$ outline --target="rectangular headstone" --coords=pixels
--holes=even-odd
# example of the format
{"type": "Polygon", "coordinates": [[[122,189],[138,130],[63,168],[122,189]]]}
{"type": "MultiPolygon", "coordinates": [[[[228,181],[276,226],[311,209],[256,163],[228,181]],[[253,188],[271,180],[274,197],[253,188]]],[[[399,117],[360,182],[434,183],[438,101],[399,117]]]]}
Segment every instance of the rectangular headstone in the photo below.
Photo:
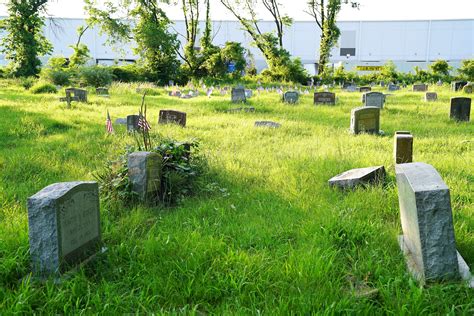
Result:
{"type": "Polygon", "coordinates": [[[356,92],[358,89],[358,87],[354,85],[350,85],[344,88],[347,92],[356,92]]]}
{"type": "Polygon", "coordinates": [[[395,91],[400,90],[400,86],[393,84],[389,84],[388,86],[388,90],[391,91],[395,91]]]}
{"type": "Polygon", "coordinates": [[[314,95],[314,103],[315,105],[320,104],[331,105],[335,105],[335,100],[336,98],[335,93],[329,92],[315,92],[314,95]]]}
{"type": "Polygon", "coordinates": [[[452,91],[456,91],[455,92],[462,90],[462,88],[468,83],[465,81],[455,81],[451,83],[451,84],[452,91]]]}
{"type": "Polygon", "coordinates": [[[157,202],[161,184],[161,170],[162,160],[159,154],[151,152],[133,152],[128,157],[128,174],[132,187],[132,191],[137,194],[142,201],[157,202]]]}
{"type": "Polygon", "coordinates": [[[139,120],[139,115],[128,115],[126,121],[127,119],[126,125],[127,123],[127,131],[130,132],[134,132],[139,130],[138,122],[139,120]]]}
{"type": "Polygon", "coordinates": [[[452,97],[451,99],[450,110],[450,118],[455,120],[458,121],[470,121],[471,102],[471,98],[461,97],[452,97]]]}
{"type": "Polygon", "coordinates": [[[234,103],[238,103],[242,102],[245,103],[246,101],[245,89],[241,88],[232,88],[231,93],[231,101],[234,103]]]}
{"type": "Polygon", "coordinates": [[[160,110],[159,117],[159,124],[167,124],[172,123],[177,124],[183,127],[187,126],[186,125],[186,114],[187,113],[178,111],[172,110],[160,110]]]}
{"type": "Polygon", "coordinates": [[[425,163],[418,163],[397,164],[395,168],[399,197],[400,213],[403,235],[400,239],[401,247],[408,256],[409,267],[417,279],[424,281],[436,281],[448,279],[455,279],[460,278],[454,232],[449,189],[434,167],[425,163]]]}
{"type": "Polygon", "coordinates": [[[359,92],[369,92],[371,91],[371,87],[369,86],[363,86],[359,88],[359,92]]]}
{"type": "Polygon", "coordinates": [[[252,97],[253,95],[253,91],[249,89],[245,89],[245,96],[247,99],[252,97]]]}
{"type": "Polygon", "coordinates": [[[384,166],[374,166],[376,167],[359,168],[346,171],[332,178],[328,182],[331,187],[336,187],[342,189],[353,189],[357,186],[361,185],[365,185],[371,183],[383,182],[385,178],[386,174],[384,166]]]}
{"type": "Polygon", "coordinates": [[[351,113],[351,125],[350,127],[351,133],[355,134],[364,133],[379,134],[380,130],[380,108],[374,107],[360,107],[352,110],[351,113]]]}
{"type": "Polygon", "coordinates": [[[50,276],[58,276],[99,252],[101,245],[101,237],[98,184],[94,182],[66,182],[62,183],[56,183],[46,187],[28,199],[28,218],[30,251],[32,262],[32,269],[35,276],[42,278],[46,278],[50,276]]]}
{"type": "Polygon", "coordinates": [[[436,92],[426,92],[425,95],[425,101],[429,102],[436,101],[437,101],[437,97],[438,97],[436,92]]]}
{"type": "Polygon", "coordinates": [[[383,109],[385,98],[384,94],[379,92],[369,92],[364,94],[365,98],[365,106],[377,107],[381,109],[383,109]]]}
{"type": "Polygon", "coordinates": [[[299,96],[298,92],[294,91],[288,91],[283,94],[283,102],[291,104],[294,104],[298,102],[299,96]]]}
{"type": "Polygon", "coordinates": [[[409,163],[413,161],[413,137],[411,134],[404,132],[395,132],[394,141],[394,155],[395,163],[398,164],[405,163],[409,163]]]}
{"type": "Polygon", "coordinates": [[[109,94],[109,93],[108,89],[103,87],[98,87],[100,88],[96,88],[96,94],[100,96],[108,96],[109,94]]]}
{"type": "Polygon", "coordinates": [[[426,92],[428,90],[428,86],[425,84],[414,84],[413,87],[413,91],[418,92],[426,92]]]}

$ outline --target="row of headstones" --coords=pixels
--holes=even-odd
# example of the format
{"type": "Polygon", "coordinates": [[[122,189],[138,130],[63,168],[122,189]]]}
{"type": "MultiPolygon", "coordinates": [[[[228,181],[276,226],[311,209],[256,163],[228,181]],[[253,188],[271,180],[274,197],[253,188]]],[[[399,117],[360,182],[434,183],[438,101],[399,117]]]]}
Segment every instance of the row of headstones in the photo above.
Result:
{"type": "MultiPolygon", "coordinates": [[[[423,284],[427,282],[464,279],[470,287],[474,289],[474,277],[472,277],[468,266],[456,249],[449,189],[435,168],[428,164],[420,162],[413,162],[413,137],[409,131],[397,131],[394,137],[394,154],[396,178],[399,196],[400,214],[403,235],[399,236],[400,248],[405,256],[408,268],[412,275],[423,284]]],[[[330,186],[346,190],[354,189],[358,186],[384,182],[386,175],[385,168],[380,166],[348,170],[328,180],[330,186]]]]}

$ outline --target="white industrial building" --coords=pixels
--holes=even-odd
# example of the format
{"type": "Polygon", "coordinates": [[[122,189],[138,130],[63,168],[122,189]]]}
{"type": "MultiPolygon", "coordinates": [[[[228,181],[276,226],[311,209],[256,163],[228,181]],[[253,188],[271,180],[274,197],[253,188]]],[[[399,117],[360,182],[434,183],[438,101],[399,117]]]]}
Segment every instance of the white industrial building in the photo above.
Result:
{"type": "MultiPolygon", "coordinates": [[[[415,65],[425,69],[428,64],[437,59],[447,60],[454,68],[458,67],[462,60],[474,58],[474,18],[465,20],[428,20],[406,21],[342,21],[338,23],[341,33],[338,45],[332,51],[331,61],[336,65],[343,64],[346,69],[373,69],[389,60],[393,61],[401,71],[410,71],[415,65]]],[[[313,73],[319,46],[320,33],[314,22],[305,21],[297,22],[285,30],[284,41],[284,46],[295,57],[299,57],[308,70],[313,73]]],[[[109,64],[119,60],[134,61],[138,57],[132,52],[133,43],[127,43],[112,47],[106,46],[106,36],[100,35],[98,29],[89,29],[83,37],[82,42],[89,46],[93,60],[98,64],[109,64]]],[[[72,53],[70,46],[77,41],[76,28],[86,22],[82,19],[55,18],[46,20],[45,33],[54,46],[53,55],[61,55],[67,57],[72,53]]],[[[240,42],[252,51],[258,70],[264,69],[266,65],[263,58],[256,48],[250,45],[251,39],[237,21],[213,21],[214,44],[221,45],[228,41],[240,42]]],[[[183,21],[175,21],[172,30],[181,34],[185,34],[185,26],[183,21]]],[[[262,31],[270,31],[274,29],[273,22],[263,21],[260,23],[262,31]]],[[[4,56],[0,54],[0,63],[5,64],[4,56]]],[[[203,21],[200,30],[204,29],[203,21]]]]}

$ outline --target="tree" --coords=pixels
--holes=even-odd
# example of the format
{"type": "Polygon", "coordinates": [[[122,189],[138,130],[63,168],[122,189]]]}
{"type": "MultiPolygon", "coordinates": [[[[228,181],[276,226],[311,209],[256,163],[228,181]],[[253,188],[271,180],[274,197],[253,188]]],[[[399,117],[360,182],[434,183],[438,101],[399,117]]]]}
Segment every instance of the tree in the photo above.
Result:
{"type": "Polygon", "coordinates": [[[69,66],[72,67],[80,66],[85,65],[90,58],[90,53],[89,49],[86,45],[81,43],[82,36],[83,36],[85,32],[89,29],[90,25],[84,26],[79,26],[77,30],[78,35],[78,39],[75,45],[70,45],[70,46],[73,50],[73,54],[70,56],[69,61],[69,66]]]}
{"type": "Polygon", "coordinates": [[[44,18],[40,16],[40,13],[45,11],[47,0],[11,0],[7,2],[8,17],[2,21],[1,27],[7,31],[7,35],[2,40],[2,46],[1,50],[5,55],[6,59],[10,61],[9,70],[13,76],[33,76],[39,74],[41,63],[38,57],[52,52],[52,45],[41,32],[44,25],[44,18]]]}
{"type": "MultiPolygon", "coordinates": [[[[341,9],[342,3],[349,4],[349,0],[307,0],[307,9],[306,13],[313,17],[317,26],[321,31],[321,35],[319,55],[318,72],[323,74],[326,65],[329,61],[330,50],[334,47],[340,35],[340,31],[336,23],[338,14],[341,9]]],[[[355,2],[351,2],[351,6],[354,8],[359,8],[359,3],[355,2]]]]}
{"type": "Polygon", "coordinates": [[[440,76],[447,76],[449,75],[449,71],[451,67],[449,65],[445,60],[438,60],[429,65],[429,67],[433,74],[440,76]]]}
{"type": "Polygon", "coordinates": [[[462,65],[458,70],[459,73],[463,79],[470,81],[474,81],[474,59],[469,59],[471,60],[464,60],[462,61],[462,65]]]}

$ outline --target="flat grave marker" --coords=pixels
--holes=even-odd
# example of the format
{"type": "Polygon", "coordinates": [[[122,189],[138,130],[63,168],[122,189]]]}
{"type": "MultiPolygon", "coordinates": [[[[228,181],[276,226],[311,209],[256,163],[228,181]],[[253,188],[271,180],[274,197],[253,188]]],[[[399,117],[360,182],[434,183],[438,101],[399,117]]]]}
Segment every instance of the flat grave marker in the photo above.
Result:
{"type": "Polygon", "coordinates": [[[263,127],[274,128],[278,128],[282,126],[280,125],[282,124],[271,121],[256,121],[255,123],[255,127],[263,127]]]}
{"type": "Polygon", "coordinates": [[[346,190],[349,189],[353,189],[360,185],[366,185],[371,183],[384,182],[386,174],[384,166],[374,166],[376,167],[371,167],[352,169],[335,176],[328,181],[330,187],[335,187],[346,190]]]}

